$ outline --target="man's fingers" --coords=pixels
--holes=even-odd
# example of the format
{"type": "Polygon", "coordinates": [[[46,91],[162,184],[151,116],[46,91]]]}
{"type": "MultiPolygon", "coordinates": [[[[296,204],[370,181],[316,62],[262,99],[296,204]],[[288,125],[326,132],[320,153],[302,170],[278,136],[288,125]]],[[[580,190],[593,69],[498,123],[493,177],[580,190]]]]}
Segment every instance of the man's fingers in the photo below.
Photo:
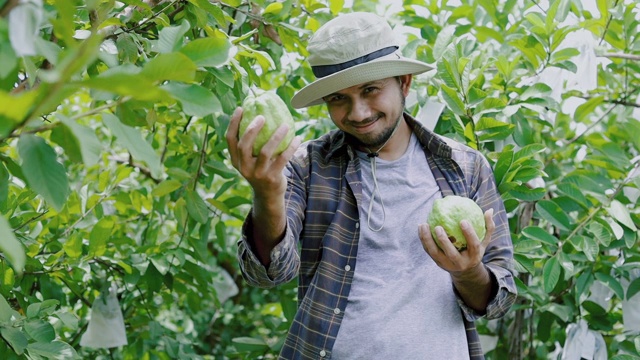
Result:
{"type": "Polygon", "coordinates": [[[237,107],[233,113],[227,129],[226,135],[226,139],[228,147],[232,162],[234,165],[237,157],[237,152],[238,134],[239,124],[242,117],[243,108],[237,107]]]}
{"type": "Polygon", "coordinates": [[[420,224],[419,229],[419,234],[424,250],[431,255],[438,252],[438,248],[436,244],[431,235],[430,228],[428,224],[420,224]]]}
{"type": "Polygon", "coordinates": [[[444,252],[447,257],[452,260],[459,256],[459,251],[455,247],[449,238],[442,226],[436,226],[435,230],[438,241],[440,245],[440,249],[444,252]]]}
{"type": "Polygon", "coordinates": [[[467,220],[461,220],[460,227],[467,241],[467,247],[466,251],[468,251],[471,258],[475,258],[479,253],[482,253],[481,247],[482,247],[481,241],[475,231],[475,230],[467,220]]]}
{"type": "Polygon", "coordinates": [[[487,210],[484,214],[486,229],[486,233],[485,237],[482,242],[487,239],[490,241],[492,235],[495,230],[495,223],[493,220],[494,211],[491,207],[491,209],[487,210]]]}
{"type": "Polygon", "coordinates": [[[240,151],[240,155],[244,157],[251,157],[253,150],[253,145],[257,136],[264,125],[265,121],[263,116],[260,115],[253,119],[242,136],[238,141],[238,148],[240,151]]]}
{"type": "Polygon", "coordinates": [[[291,142],[286,150],[277,157],[274,162],[274,166],[277,168],[284,168],[288,162],[292,157],[302,142],[300,137],[296,136],[291,142]]]}
{"type": "Polygon", "coordinates": [[[243,110],[238,106],[234,111],[232,115],[227,129],[226,138],[229,144],[237,142],[238,136],[239,124],[242,117],[243,110]]]}
{"type": "Polygon", "coordinates": [[[264,144],[258,156],[260,158],[259,161],[264,161],[269,160],[274,157],[274,153],[282,141],[286,136],[289,130],[288,124],[281,124],[272,135],[268,141],[264,144]]]}

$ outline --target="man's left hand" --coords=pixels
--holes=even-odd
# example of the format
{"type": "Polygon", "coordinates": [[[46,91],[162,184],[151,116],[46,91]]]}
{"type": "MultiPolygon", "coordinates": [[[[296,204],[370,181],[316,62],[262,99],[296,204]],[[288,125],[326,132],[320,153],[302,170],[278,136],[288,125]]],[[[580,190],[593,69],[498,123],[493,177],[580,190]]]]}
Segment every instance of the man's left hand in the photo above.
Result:
{"type": "Polygon", "coordinates": [[[479,270],[485,252],[486,246],[490,241],[493,232],[495,228],[495,224],[493,220],[493,209],[489,209],[484,214],[485,222],[487,231],[484,239],[480,240],[475,231],[468,221],[463,220],[460,224],[463,233],[467,241],[467,248],[461,251],[457,250],[452,244],[444,230],[441,226],[437,226],[435,230],[441,247],[438,246],[433,239],[429,225],[425,223],[419,225],[419,235],[424,249],[428,253],[438,266],[447,271],[454,277],[463,277],[470,275],[479,270]]]}

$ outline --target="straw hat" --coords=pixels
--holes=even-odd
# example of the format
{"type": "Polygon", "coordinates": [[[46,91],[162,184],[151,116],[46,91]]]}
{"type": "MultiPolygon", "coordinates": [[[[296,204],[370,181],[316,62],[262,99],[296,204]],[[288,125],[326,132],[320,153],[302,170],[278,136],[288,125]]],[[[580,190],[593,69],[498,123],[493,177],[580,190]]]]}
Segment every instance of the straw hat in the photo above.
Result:
{"type": "Polygon", "coordinates": [[[357,12],[341,15],[331,20],[321,27],[311,38],[308,43],[307,49],[310,54],[307,60],[311,66],[317,80],[304,87],[292,98],[291,103],[294,108],[302,108],[323,103],[323,97],[338,91],[363,83],[401,75],[422,73],[433,68],[425,63],[403,57],[400,51],[400,43],[385,19],[370,13],[357,12]]]}

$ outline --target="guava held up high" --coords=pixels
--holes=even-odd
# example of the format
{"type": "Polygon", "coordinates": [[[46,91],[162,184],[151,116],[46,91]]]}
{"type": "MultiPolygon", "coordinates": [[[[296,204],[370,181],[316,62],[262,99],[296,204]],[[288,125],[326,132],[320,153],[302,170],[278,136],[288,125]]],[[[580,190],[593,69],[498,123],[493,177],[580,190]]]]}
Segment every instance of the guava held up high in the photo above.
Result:
{"type": "Polygon", "coordinates": [[[465,197],[451,195],[440,199],[436,199],[427,221],[430,227],[432,236],[437,245],[442,248],[435,232],[436,225],[442,226],[453,245],[460,251],[467,247],[467,241],[460,227],[460,222],[465,219],[472,225],[480,241],[484,239],[486,232],[486,228],[483,211],[472,199],[465,197]]]}
{"type": "Polygon", "coordinates": [[[252,152],[253,156],[258,156],[262,148],[273,135],[280,125],[287,124],[289,129],[285,137],[276,149],[273,155],[279,155],[289,146],[295,135],[294,121],[292,116],[283,100],[273,91],[265,91],[257,89],[252,89],[242,103],[243,113],[242,119],[239,125],[239,136],[242,137],[250,123],[254,120],[256,116],[261,115],[265,118],[264,124],[256,138],[254,143],[252,152]]]}

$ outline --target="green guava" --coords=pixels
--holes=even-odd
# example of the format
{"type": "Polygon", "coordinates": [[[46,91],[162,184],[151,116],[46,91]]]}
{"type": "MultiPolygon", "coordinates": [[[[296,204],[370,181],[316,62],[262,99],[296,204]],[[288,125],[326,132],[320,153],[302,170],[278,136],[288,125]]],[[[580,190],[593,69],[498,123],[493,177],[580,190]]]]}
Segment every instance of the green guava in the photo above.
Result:
{"type": "Polygon", "coordinates": [[[259,115],[264,116],[265,122],[255,140],[252,151],[253,156],[258,156],[262,148],[275,132],[281,124],[287,124],[289,129],[285,137],[276,149],[273,155],[279,155],[289,146],[295,135],[295,127],[293,118],[287,106],[281,98],[273,91],[251,90],[245,99],[242,104],[243,112],[243,116],[239,126],[239,137],[243,136],[249,124],[259,115]]]}
{"type": "Polygon", "coordinates": [[[460,221],[467,220],[472,226],[481,242],[484,238],[486,233],[486,229],[483,211],[472,199],[465,197],[452,195],[437,199],[434,202],[433,208],[428,218],[428,223],[430,227],[433,238],[437,245],[442,248],[435,232],[435,227],[439,225],[443,227],[449,239],[458,250],[464,250],[467,246],[467,241],[460,227],[460,221]]]}

